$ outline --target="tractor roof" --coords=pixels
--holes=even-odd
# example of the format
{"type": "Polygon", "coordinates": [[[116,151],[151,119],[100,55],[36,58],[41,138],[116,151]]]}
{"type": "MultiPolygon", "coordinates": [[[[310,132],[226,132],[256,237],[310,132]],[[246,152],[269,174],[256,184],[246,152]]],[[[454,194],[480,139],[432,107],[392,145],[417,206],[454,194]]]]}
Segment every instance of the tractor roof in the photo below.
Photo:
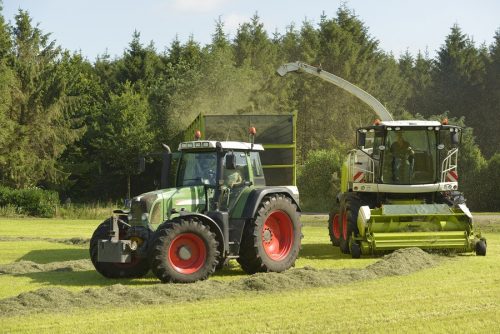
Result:
{"type": "MultiPolygon", "coordinates": [[[[264,151],[264,147],[260,144],[253,144],[245,142],[227,141],[220,141],[222,149],[227,150],[232,150],[255,151],[264,151]]],[[[198,141],[193,141],[183,142],[179,144],[179,151],[185,151],[194,150],[194,151],[202,149],[215,149],[218,141],[201,140],[196,140],[198,141]]]]}

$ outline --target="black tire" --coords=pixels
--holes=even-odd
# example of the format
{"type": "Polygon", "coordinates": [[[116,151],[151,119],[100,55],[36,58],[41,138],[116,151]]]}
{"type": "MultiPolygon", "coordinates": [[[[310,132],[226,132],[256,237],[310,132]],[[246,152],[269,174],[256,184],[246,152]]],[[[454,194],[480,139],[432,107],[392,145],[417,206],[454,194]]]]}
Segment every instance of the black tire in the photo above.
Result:
{"type": "Polygon", "coordinates": [[[183,218],[177,218],[158,227],[152,242],[149,254],[150,264],[152,272],[163,282],[189,283],[205,279],[215,271],[219,256],[218,245],[215,234],[210,231],[209,227],[205,225],[196,217],[187,217],[183,218]]]}
{"type": "Polygon", "coordinates": [[[350,249],[351,245],[351,238],[354,233],[356,237],[359,233],[357,225],[357,218],[359,210],[361,206],[361,201],[358,196],[354,193],[347,193],[343,198],[341,202],[341,217],[340,215],[341,223],[341,236],[339,244],[341,252],[348,255],[351,251],[350,249]]]}
{"type": "MultiPolygon", "coordinates": [[[[142,277],[148,273],[149,269],[149,264],[147,258],[140,258],[132,254],[132,262],[126,263],[98,262],[98,240],[110,239],[109,233],[111,226],[111,217],[99,225],[91,237],[89,251],[91,260],[96,270],[105,277],[110,278],[137,278],[142,277]]],[[[126,235],[127,226],[119,222],[120,239],[126,235]]]]}
{"type": "Polygon", "coordinates": [[[340,216],[338,213],[334,212],[330,212],[329,215],[328,224],[328,228],[330,239],[331,242],[334,247],[338,247],[340,244],[340,238],[341,234],[340,227],[340,216]]]}
{"type": "Polygon", "coordinates": [[[301,231],[301,225],[296,205],[292,203],[291,199],[283,195],[275,194],[263,199],[258,209],[254,220],[247,222],[244,229],[240,249],[238,261],[244,271],[249,274],[253,274],[257,272],[281,272],[288,269],[293,266],[300,250],[302,234],[301,231]]]}
{"type": "Polygon", "coordinates": [[[350,251],[351,249],[351,254],[352,258],[357,259],[359,259],[361,256],[361,250],[360,245],[356,242],[351,242],[351,246],[350,251]]]}
{"type": "Polygon", "coordinates": [[[487,245],[486,240],[482,239],[475,244],[475,249],[476,255],[480,256],[484,256],[486,255],[487,245]]]}

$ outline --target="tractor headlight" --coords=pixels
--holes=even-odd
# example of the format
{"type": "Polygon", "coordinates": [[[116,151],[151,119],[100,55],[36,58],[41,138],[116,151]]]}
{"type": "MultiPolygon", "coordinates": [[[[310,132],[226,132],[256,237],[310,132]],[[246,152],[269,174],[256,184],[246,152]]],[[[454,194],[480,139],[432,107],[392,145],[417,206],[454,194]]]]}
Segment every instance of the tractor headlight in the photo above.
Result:
{"type": "Polygon", "coordinates": [[[141,217],[142,222],[143,221],[147,221],[149,216],[148,213],[143,213],[141,217]]]}

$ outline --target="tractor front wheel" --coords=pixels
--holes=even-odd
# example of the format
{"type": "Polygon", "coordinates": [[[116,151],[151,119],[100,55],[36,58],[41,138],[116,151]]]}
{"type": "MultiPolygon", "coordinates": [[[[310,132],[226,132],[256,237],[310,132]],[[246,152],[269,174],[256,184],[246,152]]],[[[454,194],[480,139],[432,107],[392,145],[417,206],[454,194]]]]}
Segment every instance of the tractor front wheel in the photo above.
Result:
{"type": "MultiPolygon", "coordinates": [[[[105,277],[110,278],[137,278],[145,276],[149,270],[149,265],[146,258],[140,258],[133,254],[132,255],[131,263],[122,263],[98,262],[98,240],[109,240],[110,236],[109,234],[111,227],[111,217],[99,225],[93,234],[90,241],[90,249],[89,249],[91,260],[96,270],[105,277]]],[[[119,229],[119,238],[122,239],[126,236],[127,226],[119,221],[118,223],[119,229]]]]}
{"type": "Polygon", "coordinates": [[[162,282],[166,282],[189,283],[205,279],[215,271],[219,254],[217,249],[218,243],[215,236],[206,225],[193,216],[189,218],[181,218],[162,224],[155,233],[149,254],[151,270],[162,282]]]}
{"type": "Polygon", "coordinates": [[[256,217],[253,221],[247,222],[243,233],[238,261],[244,271],[250,274],[258,272],[281,272],[288,269],[294,265],[300,249],[302,235],[300,223],[296,205],[292,203],[291,199],[282,195],[273,195],[263,199],[257,211],[256,217]]]}

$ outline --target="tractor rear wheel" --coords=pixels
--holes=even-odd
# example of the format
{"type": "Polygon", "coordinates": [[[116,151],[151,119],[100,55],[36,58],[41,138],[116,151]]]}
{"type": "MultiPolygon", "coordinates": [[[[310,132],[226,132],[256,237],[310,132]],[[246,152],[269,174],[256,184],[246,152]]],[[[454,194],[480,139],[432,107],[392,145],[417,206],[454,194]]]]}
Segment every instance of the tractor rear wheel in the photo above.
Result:
{"type": "Polygon", "coordinates": [[[165,223],[158,227],[152,242],[149,255],[151,270],[162,282],[168,282],[189,283],[205,279],[215,271],[219,254],[217,248],[218,244],[214,233],[196,217],[189,217],[187,218],[180,218],[165,223]]]}
{"type": "Polygon", "coordinates": [[[357,218],[361,202],[358,196],[354,193],[347,193],[343,199],[341,205],[341,220],[340,224],[341,228],[340,247],[342,253],[347,254],[351,253],[351,239],[353,234],[358,236],[359,232],[357,226],[357,218]]]}
{"type": "MultiPolygon", "coordinates": [[[[98,262],[98,240],[110,239],[109,233],[111,226],[111,217],[99,225],[92,235],[90,242],[90,247],[89,249],[91,260],[96,270],[105,277],[110,278],[137,278],[145,276],[149,270],[149,265],[146,258],[140,258],[132,254],[132,258],[130,263],[122,263],[98,262]]],[[[119,231],[119,238],[124,240],[128,227],[119,221],[118,221],[119,231]]]]}
{"type": "Polygon", "coordinates": [[[300,249],[302,236],[300,223],[296,205],[292,203],[291,199],[283,195],[272,195],[263,199],[258,209],[254,220],[247,222],[243,232],[238,261],[244,271],[250,274],[258,272],[281,272],[288,269],[294,265],[300,249]]]}
{"type": "Polygon", "coordinates": [[[330,212],[329,216],[328,225],[330,240],[333,246],[337,247],[340,245],[341,229],[340,223],[341,223],[340,215],[339,214],[334,212],[330,212]]]}

